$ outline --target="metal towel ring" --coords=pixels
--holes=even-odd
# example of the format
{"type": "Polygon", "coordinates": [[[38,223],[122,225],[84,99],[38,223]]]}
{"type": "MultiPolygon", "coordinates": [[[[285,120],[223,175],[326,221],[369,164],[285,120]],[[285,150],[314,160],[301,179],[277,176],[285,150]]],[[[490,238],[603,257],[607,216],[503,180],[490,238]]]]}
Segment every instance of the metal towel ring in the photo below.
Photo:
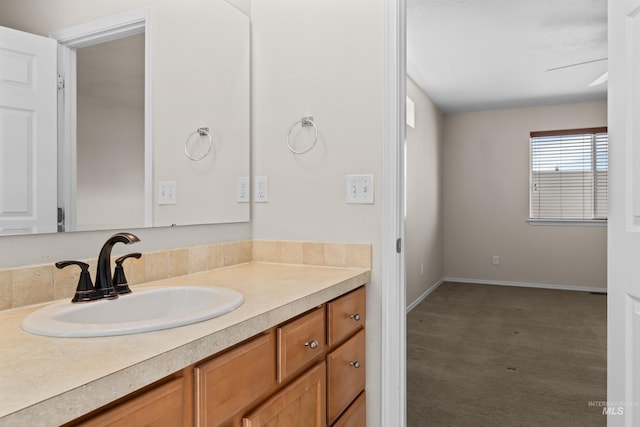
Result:
{"type": "Polygon", "coordinates": [[[208,127],[201,127],[195,131],[190,134],[186,140],[184,150],[185,154],[190,160],[194,161],[198,161],[202,160],[209,155],[213,148],[213,142],[211,134],[208,127]],[[192,156],[189,152],[188,145],[193,136],[197,134],[200,136],[208,136],[209,141],[209,145],[207,150],[202,156],[197,158],[192,156]]]}
{"type": "Polygon", "coordinates": [[[318,128],[313,120],[313,116],[308,116],[300,118],[302,120],[297,121],[293,124],[289,130],[287,137],[287,144],[288,148],[292,153],[297,155],[306,153],[314,148],[318,140],[318,128]],[[305,149],[300,151],[296,151],[291,144],[291,135],[294,130],[299,124],[301,128],[313,126],[315,131],[315,135],[313,143],[309,147],[305,149]]]}

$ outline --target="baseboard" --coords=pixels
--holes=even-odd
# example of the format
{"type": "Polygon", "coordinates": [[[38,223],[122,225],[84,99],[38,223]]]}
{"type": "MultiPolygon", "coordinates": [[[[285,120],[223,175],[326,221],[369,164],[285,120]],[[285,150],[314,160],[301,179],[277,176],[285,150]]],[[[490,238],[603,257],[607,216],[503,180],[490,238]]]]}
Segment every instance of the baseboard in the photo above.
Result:
{"type": "Polygon", "coordinates": [[[475,283],[482,284],[505,286],[527,287],[534,288],[539,288],[561,290],[579,291],[588,292],[607,293],[607,288],[600,288],[579,286],[567,285],[550,284],[532,283],[520,282],[498,281],[482,279],[474,279],[450,277],[446,277],[441,281],[446,282],[475,283]]]}
{"type": "Polygon", "coordinates": [[[446,281],[445,278],[442,278],[428,289],[415,300],[410,304],[406,307],[406,313],[408,313],[427,297],[428,295],[437,289],[440,285],[446,281]]]}

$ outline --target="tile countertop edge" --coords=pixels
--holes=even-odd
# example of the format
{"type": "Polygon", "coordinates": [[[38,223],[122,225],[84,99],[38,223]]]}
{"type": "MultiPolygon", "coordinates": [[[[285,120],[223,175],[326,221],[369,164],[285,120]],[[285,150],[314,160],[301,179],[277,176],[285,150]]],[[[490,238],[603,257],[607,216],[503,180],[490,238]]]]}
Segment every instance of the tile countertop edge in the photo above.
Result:
{"type": "Polygon", "coordinates": [[[197,362],[249,338],[319,305],[370,282],[370,270],[357,269],[352,276],[252,317],[142,361],[50,398],[0,417],[0,426],[31,425],[58,425],[68,422],[181,370],[197,362]],[[45,416],[46,422],[42,423],[45,416]]]}

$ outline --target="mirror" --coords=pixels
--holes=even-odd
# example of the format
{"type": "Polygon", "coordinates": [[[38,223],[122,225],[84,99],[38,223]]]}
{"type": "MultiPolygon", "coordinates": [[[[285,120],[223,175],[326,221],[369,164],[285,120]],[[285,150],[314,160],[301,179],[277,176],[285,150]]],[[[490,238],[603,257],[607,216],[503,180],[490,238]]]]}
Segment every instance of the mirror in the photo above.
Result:
{"type": "MultiPolygon", "coordinates": [[[[111,122],[102,96],[137,92],[131,81],[124,82],[110,71],[98,79],[98,73],[78,74],[77,122],[72,128],[78,137],[73,152],[65,153],[61,148],[57,165],[58,203],[65,207],[66,231],[240,222],[249,221],[249,203],[237,201],[238,178],[249,177],[250,123],[250,23],[248,17],[223,0],[194,0],[179,2],[172,0],[95,0],[91,2],[70,2],[66,0],[4,0],[0,5],[0,26],[45,36],[59,30],[75,27],[137,9],[146,8],[149,18],[142,34],[130,36],[147,51],[147,62],[142,85],[147,84],[143,112],[131,113],[121,105],[110,109],[138,126],[125,137],[123,125],[111,122]],[[91,116],[86,94],[99,88],[102,94],[92,101],[99,114],[91,116]],[[203,133],[200,128],[209,128],[208,133],[203,133]]],[[[101,48],[111,52],[125,52],[123,47],[110,47],[109,43],[124,43],[126,38],[103,44],[74,48],[76,63],[104,70],[106,65],[94,61],[104,60],[106,53],[92,52],[101,48]]],[[[16,234],[56,231],[49,226],[22,225],[12,227],[6,225],[8,203],[0,202],[0,234],[16,234]]],[[[140,76],[128,71],[134,61],[119,59],[123,65],[117,68],[137,81],[140,76]]],[[[16,180],[5,171],[0,183],[6,187],[16,180]]],[[[12,50],[0,45],[0,62],[4,53],[12,50]]],[[[26,209],[43,203],[24,202],[26,209]]],[[[12,192],[0,190],[0,199],[12,192]]],[[[33,184],[27,179],[26,188],[33,184]]]]}

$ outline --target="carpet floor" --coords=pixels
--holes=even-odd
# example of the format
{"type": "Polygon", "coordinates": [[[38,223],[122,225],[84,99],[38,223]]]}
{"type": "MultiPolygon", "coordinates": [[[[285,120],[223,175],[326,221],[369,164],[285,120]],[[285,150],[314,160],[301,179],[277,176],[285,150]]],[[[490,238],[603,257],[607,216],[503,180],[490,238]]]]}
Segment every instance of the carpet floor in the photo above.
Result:
{"type": "Polygon", "coordinates": [[[407,315],[407,415],[409,427],[430,426],[467,426],[480,427],[525,426],[582,427],[607,425],[601,404],[606,400],[606,295],[583,292],[457,283],[443,283],[407,315]]]}

